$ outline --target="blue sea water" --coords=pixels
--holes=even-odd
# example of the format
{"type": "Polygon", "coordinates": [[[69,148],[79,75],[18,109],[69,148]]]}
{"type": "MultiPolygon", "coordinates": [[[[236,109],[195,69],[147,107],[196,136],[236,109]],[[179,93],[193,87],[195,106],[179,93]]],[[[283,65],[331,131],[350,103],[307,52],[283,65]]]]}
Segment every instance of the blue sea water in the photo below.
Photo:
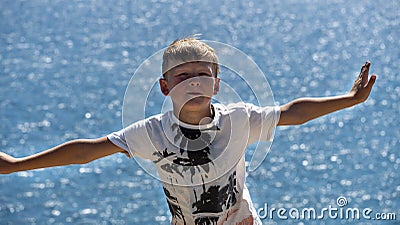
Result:
{"type": "MultiPolygon", "coordinates": [[[[279,127],[269,154],[258,169],[248,174],[247,183],[256,208],[303,208],[312,207],[318,210],[329,206],[338,207],[336,200],[342,195],[348,202],[347,207],[363,209],[370,208],[374,213],[396,213],[397,220],[348,220],[344,219],[306,220],[267,218],[262,221],[266,224],[400,224],[400,73],[400,3],[396,0],[347,1],[343,0],[319,1],[315,0],[227,1],[196,0],[192,1],[161,0],[115,1],[46,0],[20,1],[2,0],[0,6],[0,150],[17,157],[25,156],[50,148],[67,140],[100,137],[122,128],[122,109],[125,89],[131,77],[144,60],[177,38],[200,33],[202,38],[232,45],[249,55],[265,73],[278,104],[283,104],[295,98],[309,96],[327,96],[347,93],[365,60],[372,61],[371,72],[379,75],[369,100],[361,105],[325,116],[301,126],[279,127]]],[[[135,161],[122,155],[114,155],[88,164],[24,172],[0,176],[0,224],[167,224],[170,216],[160,183],[141,169],[135,161]]],[[[226,76],[230,82],[240,82],[226,76]]]]}

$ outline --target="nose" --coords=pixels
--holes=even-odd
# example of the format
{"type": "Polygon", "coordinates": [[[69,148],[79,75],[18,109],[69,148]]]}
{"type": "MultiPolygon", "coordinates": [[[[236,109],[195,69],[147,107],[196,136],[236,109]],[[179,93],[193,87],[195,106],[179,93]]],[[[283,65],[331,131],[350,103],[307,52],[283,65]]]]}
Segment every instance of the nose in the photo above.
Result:
{"type": "Polygon", "coordinates": [[[191,78],[189,82],[189,85],[193,87],[195,87],[200,86],[200,82],[199,79],[195,78],[191,78]]]}

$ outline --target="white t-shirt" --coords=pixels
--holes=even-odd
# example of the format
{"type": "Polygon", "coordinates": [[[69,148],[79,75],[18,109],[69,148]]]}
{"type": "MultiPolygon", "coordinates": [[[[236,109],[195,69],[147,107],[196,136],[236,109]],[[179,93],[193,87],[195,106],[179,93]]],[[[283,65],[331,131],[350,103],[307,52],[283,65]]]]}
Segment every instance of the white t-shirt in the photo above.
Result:
{"type": "Polygon", "coordinates": [[[279,107],[259,107],[252,104],[238,103],[225,106],[220,104],[213,104],[214,117],[211,123],[203,125],[194,125],[186,124],[178,120],[171,111],[139,121],[119,131],[108,135],[109,140],[116,145],[128,151],[130,155],[150,160],[156,165],[159,177],[162,181],[164,191],[172,217],[171,224],[262,224],[253,206],[245,182],[245,167],[244,152],[247,146],[256,141],[272,141],[275,128],[278,122],[280,114],[279,107]]]}

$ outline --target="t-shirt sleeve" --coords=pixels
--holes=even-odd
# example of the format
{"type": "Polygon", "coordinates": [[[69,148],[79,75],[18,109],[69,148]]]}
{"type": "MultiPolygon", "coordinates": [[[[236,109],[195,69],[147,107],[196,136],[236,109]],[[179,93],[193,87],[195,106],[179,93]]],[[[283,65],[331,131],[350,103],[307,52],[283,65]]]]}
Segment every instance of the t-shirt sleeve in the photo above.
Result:
{"type": "Polygon", "coordinates": [[[270,106],[264,107],[256,106],[251,104],[247,104],[249,116],[250,130],[250,135],[249,139],[250,143],[258,141],[272,141],[274,136],[274,132],[277,125],[279,121],[280,115],[280,106],[270,106]]]}
{"type": "Polygon", "coordinates": [[[112,143],[121,148],[127,151],[132,157],[137,156],[148,159],[151,157],[152,142],[151,141],[150,134],[147,127],[147,120],[143,120],[134,123],[119,131],[112,133],[106,136],[112,143]]]}
{"type": "Polygon", "coordinates": [[[115,145],[123,149],[128,152],[129,152],[129,148],[126,141],[124,133],[125,129],[122,129],[122,130],[115,132],[112,133],[108,135],[107,134],[107,138],[115,145]]]}

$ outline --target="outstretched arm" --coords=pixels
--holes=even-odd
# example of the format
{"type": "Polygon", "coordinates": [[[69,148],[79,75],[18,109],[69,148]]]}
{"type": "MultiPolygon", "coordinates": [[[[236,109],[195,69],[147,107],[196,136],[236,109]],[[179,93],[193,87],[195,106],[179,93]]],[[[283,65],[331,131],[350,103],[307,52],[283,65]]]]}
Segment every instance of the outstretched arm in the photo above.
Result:
{"type": "Polygon", "coordinates": [[[99,158],[107,156],[118,152],[125,153],[124,150],[116,146],[105,137],[95,139],[83,139],[70,141],[45,151],[29,156],[22,158],[15,158],[4,153],[0,152],[0,174],[6,174],[21,171],[42,168],[75,164],[84,164],[99,158]]]}
{"type": "Polygon", "coordinates": [[[368,98],[376,79],[376,75],[373,75],[368,79],[369,74],[370,62],[367,61],[362,67],[359,75],[355,81],[352,88],[349,93],[341,96],[318,98],[300,98],[281,106],[281,116],[278,125],[295,125],[302,124],[308,121],[327,114],[364,102],[368,98]]]}

